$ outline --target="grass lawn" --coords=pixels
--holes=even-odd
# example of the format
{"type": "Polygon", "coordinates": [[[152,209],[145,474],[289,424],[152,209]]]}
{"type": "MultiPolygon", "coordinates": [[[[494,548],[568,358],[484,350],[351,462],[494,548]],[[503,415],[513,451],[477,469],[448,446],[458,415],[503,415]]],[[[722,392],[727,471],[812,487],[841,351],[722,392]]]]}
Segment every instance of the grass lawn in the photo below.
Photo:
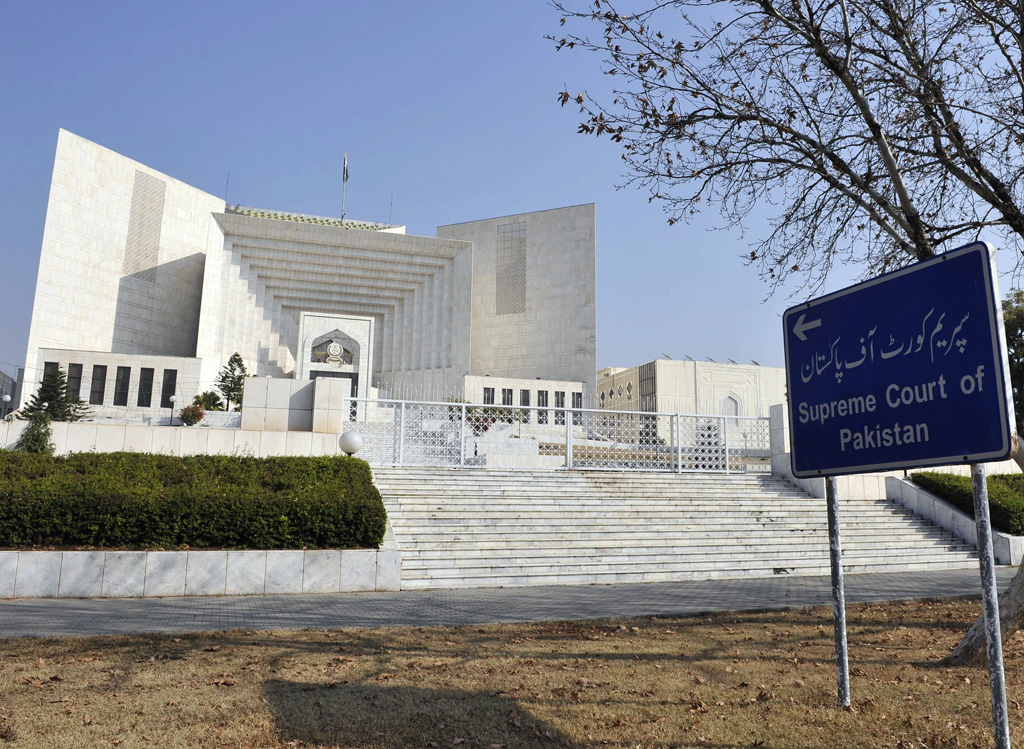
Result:
{"type": "MultiPolygon", "coordinates": [[[[993,745],[987,670],[936,667],[981,610],[977,600],[922,603],[851,605],[848,609],[853,711],[836,709],[831,609],[612,621],[449,628],[400,628],[289,632],[233,632],[202,635],[0,640],[0,744],[28,747],[484,747],[610,746],[615,747],[985,747],[993,745]]],[[[1013,744],[1024,744],[1024,639],[1017,635],[1004,645],[1013,744]]]]}

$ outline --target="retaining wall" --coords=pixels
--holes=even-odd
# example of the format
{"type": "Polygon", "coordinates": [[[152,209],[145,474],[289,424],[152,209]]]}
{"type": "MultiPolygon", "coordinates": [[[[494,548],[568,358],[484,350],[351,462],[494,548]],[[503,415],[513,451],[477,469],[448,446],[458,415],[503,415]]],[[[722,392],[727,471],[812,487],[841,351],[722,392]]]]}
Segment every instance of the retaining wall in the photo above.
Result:
{"type": "MultiPolygon", "coordinates": [[[[77,422],[52,422],[52,438],[56,454],[61,455],[73,452],[112,452],[125,451],[174,455],[210,454],[233,455],[247,455],[257,457],[282,456],[326,456],[343,454],[339,447],[340,434],[301,432],[277,432],[196,426],[156,426],[77,422]]],[[[27,425],[27,421],[15,420],[10,422],[0,421],[0,447],[12,447],[27,425]]]]}
{"type": "Polygon", "coordinates": [[[385,550],[169,551],[0,551],[0,598],[87,598],[240,595],[257,595],[401,590],[401,552],[396,549],[385,550]]]}
{"type": "MultiPolygon", "coordinates": [[[[896,477],[887,477],[886,482],[887,498],[900,502],[906,507],[937,525],[972,544],[977,545],[977,523],[972,517],[955,506],[907,480],[896,477]]],[[[997,563],[1018,566],[1024,556],[1024,537],[1011,535],[992,529],[993,554],[997,563]]]]}

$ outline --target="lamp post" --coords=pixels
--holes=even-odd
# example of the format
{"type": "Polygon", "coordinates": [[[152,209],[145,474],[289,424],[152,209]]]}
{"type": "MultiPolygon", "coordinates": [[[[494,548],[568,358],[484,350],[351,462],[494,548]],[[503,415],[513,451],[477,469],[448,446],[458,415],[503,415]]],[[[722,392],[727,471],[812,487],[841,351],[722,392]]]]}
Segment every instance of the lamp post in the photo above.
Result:
{"type": "Polygon", "coordinates": [[[0,398],[3,403],[3,412],[0,416],[7,416],[7,411],[8,405],[11,399],[11,395],[4,393],[0,398]]]}
{"type": "Polygon", "coordinates": [[[172,394],[169,398],[170,408],[170,416],[169,425],[173,426],[174,415],[173,412],[174,408],[174,404],[176,400],[176,396],[172,394]]]}

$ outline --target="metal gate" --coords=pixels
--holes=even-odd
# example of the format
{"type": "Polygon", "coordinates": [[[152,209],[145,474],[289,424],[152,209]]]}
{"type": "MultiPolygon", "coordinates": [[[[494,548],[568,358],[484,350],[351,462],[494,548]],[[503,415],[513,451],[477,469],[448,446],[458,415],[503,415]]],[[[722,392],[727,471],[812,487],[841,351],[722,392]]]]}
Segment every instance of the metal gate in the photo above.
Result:
{"type": "Polygon", "coordinates": [[[695,415],[545,407],[476,405],[456,402],[418,402],[382,399],[350,399],[349,420],[343,423],[342,431],[357,430],[365,443],[358,456],[375,465],[456,467],[487,467],[537,469],[690,472],[770,472],[769,420],[765,418],[695,415]]]}

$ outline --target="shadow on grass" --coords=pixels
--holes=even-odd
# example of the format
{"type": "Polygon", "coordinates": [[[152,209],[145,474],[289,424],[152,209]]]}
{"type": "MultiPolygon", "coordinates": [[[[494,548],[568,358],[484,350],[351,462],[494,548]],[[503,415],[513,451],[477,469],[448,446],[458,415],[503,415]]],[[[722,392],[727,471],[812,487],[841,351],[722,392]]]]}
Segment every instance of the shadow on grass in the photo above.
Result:
{"type": "Polygon", "coordinates": [[[377,746],[399,749],[407,747],[487,747],[500,745],[506,749],[517,747],[571,747],[576,745],[554,728],[523,713],[516,701],[486,693],[441,689],[424,689],[404,686],[307,683],[279,680],[264,681],[263,692],[274,718],[279,739],[284,743],[297,742],[312,746],[377,746]]]}
{"type": "MultiPolygon", "coordinates": [[[[736,647],[758,652],[759,661],[791,661],[795,656],[804,661],[832,662],[833,633],[831,608],[815,607],[763,612],[728,612],[680,617],[540,622],[529,625],[491,625],[486,627],[341,629],[332,634],[325,630],[264,632],[231,630],[222,632],[112,636],[65,641],[70,654],[82,648],[119,654],[126,664],[161,651],[184,656],[201,643],[213,642],[226,648],[262,644],[277,652],[267,659],[272,668],[290,654],[317,653],[342,645],[347,656],[375,656],[386,653],[393,657],[474,657],[482,646],[491,657],[530,658],[543,662],[557,662],[569,657],[598,659],[605,662],[638,661],[698,664],[730,663],[736,647]],[[668,645],[660,652],[648,646],[665,639],[679,641],[678,649],[668,645]],[[733,635],[743,629],[755,635],[739,638],[733,635]]],[[[851,648],[874,647],[873,651],[857,653],[859,664],[892,663],[891,653],[905,650],[904,632],[964,633],[973,620],[974,613],[948,618],[938,616],[924,601],[915,608],[893,608],[887,604],[853,604],[847,614],[851,648]]],[[[944,653],[937,653],[934,662],[912,665],[937,665],[944,653]]]]}

